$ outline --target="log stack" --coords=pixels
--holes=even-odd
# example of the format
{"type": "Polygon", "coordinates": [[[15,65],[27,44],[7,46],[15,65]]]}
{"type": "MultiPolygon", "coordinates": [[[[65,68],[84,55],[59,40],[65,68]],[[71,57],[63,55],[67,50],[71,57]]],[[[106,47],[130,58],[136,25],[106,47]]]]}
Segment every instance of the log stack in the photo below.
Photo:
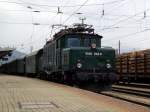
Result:
{"type": "Polygon", "coordinates": [[[117,73],[121,75],[122,77],[124,73],[125,76],[125,74],[129,76],[130,75],[134,76],[132,75],[134,75],[142,77],[141,76],[145,77],[143,76],[148,75],[150,76],[150,49],[146,50],[136,51],[134,52],[124,53],[120,55],[118,55],[116,61],[116,65],[117,73]]]}

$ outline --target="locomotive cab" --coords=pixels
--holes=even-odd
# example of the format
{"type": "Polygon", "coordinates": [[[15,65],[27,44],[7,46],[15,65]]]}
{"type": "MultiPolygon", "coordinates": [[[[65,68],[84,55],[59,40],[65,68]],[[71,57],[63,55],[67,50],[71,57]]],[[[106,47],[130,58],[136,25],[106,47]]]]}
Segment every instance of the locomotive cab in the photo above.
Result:
{"type": "Polygon", "coordinates": [[[102,36],[99,35],[94,33],[94,30],[90,29],[92,28],[87,28],[86,30],[85,26],[81,31],[81,26],[79,26],[79,27],[65,31],[61,37],[57,41],[57,46],[61,46],[57,48],[57,65],[60,65],[56,67],[61,70],[63,74],[68,74],[67,77],[72,77],[79,81],[84,81],[105,82],[114,82],[115,80],[115,76],[114,71],[115,67],[114,62],[115,64],[114,58],[115,60],[115,50],[112,48],[102,48],[101,46],[101,42],[102,36]]]}
{"type": "Polygon", "coordinates": [[[65,82],[68,81],[72,83],[75,81],[76,82],[103,82],[112,83],[115,76],[114,73],[114,66],[115,60],[114,62],[115,56],[115,50],[112,48],[102,48],[101,46],[101,42],[102,36],[99,35],[94,33],[94,29],[92,29],[92,26],[84,24],[77,24],[73,26],[73,27],[60,30],[60,32],[56,33],[54,36],[53,40],[50,41],[44,46],[43,51],[43,60],[44,58],[43,67],[45,74],[49,74],[45,76],[50,78],[51,79],[61,80],[65,82]]]}
{"type": "Polygon", "coordinates": [[[71,34],[64,37],[66,38],[66,42],[65,47],[62,51],[62,67],[64,71],[69,71],[74,74],[75,74],[77,79],[81,81],[95,81],[93,82],[102,81],[106,81],[111,82],[109,81],[114,81],[113,78],[115,77],[114,72],[114,61],[115,53],[114,49],[110,48],[101,48],[101,40],[102,36],[97,35],[93,34],[71,34]]]}

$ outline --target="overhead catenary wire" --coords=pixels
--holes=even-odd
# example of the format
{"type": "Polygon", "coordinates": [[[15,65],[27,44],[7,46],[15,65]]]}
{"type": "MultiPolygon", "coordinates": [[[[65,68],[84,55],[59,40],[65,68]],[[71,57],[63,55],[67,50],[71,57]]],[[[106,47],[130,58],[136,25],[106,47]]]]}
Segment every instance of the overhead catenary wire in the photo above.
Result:
{"type": "Polygon", "coordinates": [[[70,16],[63,21],[62,25],[64,25],[75,13],[76,15],[76,11],[77,13],[84,5],[85,7],[85,4],[90,0],[85,0],[81,6],[74,11],[73,12],[70,16]]]}
{"type": "MultiPolygon", "coordinates": [[[[80,8],[82,8],[84,5],[85,7],[85,4],[89,1],[87,0],[81,5],[81,7],[80,7],[76,10],[65,20],[62,24],[66,23],[79,9],[80,11],[80,8]]],[[[61,27],[56,28],[55,30],[59,28],[61,27]]],[[[104,15],[104,11],[103,9],[103,13],[104,15]]],[[[52,36],[52,32],[51,30],[51,34],[52,36]]],[[[104,5],[103,3],[102,5],[104,5]]],[[[123,1],[124,1],[125,0],[123,0],[123,1]]]]}
{"type": "MultiPolygon", "coordinates": [[[[109,26],[107,26],[101,29],[100,30],[99,28],[100,32],[102,32],[106,33],[113,32],[114,28],[115,29],[123,28],[124,27],[116,26],[115,25],[111,27],[109,26]],[[107,31],[108,30],[110,31],[107,31]]],[[[139,22],[138,25],[140,22],[141,21],[136,21],[134,22],[139,22]]],[[[136,17],[137,15],[136,16],[134,15],[131,16],[136,17]]],[[[140,17],[142,17],[141,15],[140,17]]],[[[131,18],[130,17],[130,19],[131,19],[131,18]]],[[[133,22],[132,21],[132,23],[133,23],[133,22]]],[[[97,27],[98,27],[98,26],[97,25],[97,27]]],[[[99,27],[100,27],[100,26],[99,25],[99,27]]],[[[140,27],[140,29],[141,29],[141,28],[140,27]]]]}
{"type": "MultiPolygon", "coordinates": [[[[111,29],[111,28],[114,29],[114,28],[116,29],[115,27],[118,27],[118,28],[126,28],[124,27],[125,25],[123,24],[123,26],[118,26],[120,23],[125,23],[125,22],[128,22],[128,20],[125,20],[126,21],[121,22],[114,26],[110,27],[111,25],[110,26],[106,26],[106,28],[103,29],[100,29],[100,30],[106,30],[107,31],[106,29],[111,29]]],[[[29,24],[30,25],[30,24],[34,24],[29,22],[29,23],[24,23],[24,22],[21,22],[19,23],[19,22],[6,22],[7,24],[22,24],[22,25],[28,25],[29,24]]],[[[143,13],[141,13],[141,16],[138,15],[137,16],[135,16],[137,13],[135,13],[135,15],[125,15],[125,17],[127,17],[128,18],[130,16],[133,16],[131,19],[136,17],[143,17],[143,13]]],[[[105,16],[108,16],[108,15],[114,15],[115,16],[116,15],[111,13],[110,14],[106,14],[109,13],[109,12],[106,13],[106,12],[105,12],[105,16]]],[[[39,25],[46,25],[47,26],[47,25],[51,25],[46,23],[46,24],[43,24],[41,23],[39,25]]],[[[116,37],[113,37],[114,40],[117,40],[117,38],[116,37]]],[[[86,6],[91,4],[85,4],[84,6],[86,6]]],[[[43,12],[46,12],[46,10],[43,10],[43,12]]],[[[38,6],[38,7],[43,7],[43,6],[38,6]]],[[[107,18],[102,18],[106,20],[107,18]]],[[[68,6],[71,6],[69,3],[68,6]]],[[[119,14],[118,17],[121,17],[119,14]]],[[[62,6],[66,6],[66,5],[62,5],[62,6]]],[[[107,11],[107,7],[105,11],[107,11]]],[[[51,12],[49,10],[47,12],[51,12]]],[[[129,35],[127,38],[130,37],[129,35]]],[[[117,2],[120,3],[120,2],[117,2]]],[[[57,12],[54,12],[57,13],[57,12]]],[[[72,15],[75,16],[75,15],[72,15]]],[[[123,18],[126,19],[126,18],[123,18]]],[[[124,36],[124,35],[121,35],[124,36]]],[[[133,35],[130,35],[133,36],[133,35]]],[[[125,38],[125,37],[122,37],[125,38]]],[[[117,0],[116,0],[117,1],[117,0]]],[[[118,1],[119,1],[119,0],[118,1]]],[[[103,3],[102,4],[103,4],[103,3]]],[[[73,5],[72,5],[73,6],[73,5]]],[[[80,5],[81,6],[81,5],[80,5]]],[[[58,6],[57,6],[58,7],[58,6]]],[[[79,7],[79,6],[78,6],[79,7]]],[[[90,6],[89,6],[90,7],[90,6]]],[[[41,11],[42,12],[42,11],[41,11]]],[[[65,14],[65,13],[64,13],[65,14]]],[[[123,15],[124,16],[124,15],[123,15]]],[[[4,22],[5,23],[5,22],[4,22]]],[[[143,23],[143,22],[142,22],[143,23]]],[[[128,23],[129,24],[129,23],[128,23]]],[[[106,32],[107,33],[107,32],[106,32]]],[[[135,33],[135,32],[134,32],[135,33]]],[[[120,36],[121,37],[121,36],[120,36]]]]}
{"type": "MultiPolygon", "coordinates": [[[[58,7],[58,5],[50,5],[42,4],[38,4],[27,2],[22,3],[24,2],[19,2],[5,1],[0,1],[0,2],[7,3],[20,4],[26,4],[35,6],[39,6],[50,7],[58,7]]],[[[90,6],[103,5],[103,4],[107,5],[117,3],[122,1],[126,1],[124,0],[113,0],[115,1],[107,2],[103,3],[91,4],[84,5],[85,6],[90,6]]],[[[82,6],[82,5],[78,5],[80,4],[76,5],[63,5],[60,7],[77,7],[82,6]]]]}
{"type": "MultiPolygon", "coordinates": [[[[117,8],[123,6],[124,4],[124,2],[122,2],[127,0],[123,0],[121,3],[123,4],[118,4],[120,5],[116,7],[115,5],[115,8],[111,8],[109,12],[104,10],[104,5],[103,3],[102,13],[100,17],[100,20],[98,21],[101,21],[105,19],[106,21],[106,18],[104,18],[104,14],[106,16],[107,15],[117,8]]],[[[120,18],[120,17],[119,16],[119,18],[120,18]]],[[[102,25],[101,26],[102,28],[102,25]]]]}
{"type": "MultiPolygon", "coordinates": [[[[110,8],[109,10],[105,12],[105,14],[109,14],[116,10],[117,9],[124,6],[125,4],[128,0],[123,0],[122,2],[117,5],[115,5],[115,6],[110,8]]],[[[104,5],[105,5],[105,4],[104,3],[104,5]]]]}
{"type": "Polygon", "coordinates": [[[117,22],[111,25],[104,29],[108,29],[109,27],[109,29],[114,26],[120,23],[128,20],[144,12],[147,13],[145,12],[150,10],[150,9],[145,10],[147,9],[143,10],[145,11],[139,13],[135,13],[135,14],[128,17],[124,19],[120,20],[117,22]]]}
{"type": "Polygon", "coordinates": [[[74,11],[73,12],[69,17],[64,20],[62,24],[65,24],[72,16],[84,6],[85,6],[85,4],[90,0],[85,0],[81,6],[74,11]]]}
{"type": "MultiPolygon", "coordinates": [[[[125,0],[118,0],[110,2],[106,3],[108,2],[104,3],[99,4],[99,5],[103,5],[103,6],[107,4],[116,3],[122,2],[123,1],[127,1],[125,0]]],[[[22,2],[19,4],[25,7],[27,7],[27,5],[33,5],[31,4],[26,4],[28,3],[21,0],[18,0],[22,2]]],[[[51,9],[51,12],[48,8],[48,10],[40,10],[40,12],[46,12],[57,13],[57,11],[52,11],[51,9]]],[[[16,11],[25,12],[29,12],[31,11],[19,10],[6,10],[9,11],[15,11],[18,12],[16,11]]],[[[77,7],[82,5],[76,5],[74,6],[75,5],[69,7],[77,7]]],[[[8,3],[18,3],[16,2],[9,2],[9,0],[8,3]]],[[[7,1],[0,1],[1,2],[7,2],[7,1]]],[[[83,5],[86,6],[90,6],[90,4],[88,5],[83,5]]],[[[59,6],[59,7],[63,7],[63,5],[59,6]]],[[[58,6],[53,6],[57,8],[58,8],[58,6]]],[[[7,9],[2,9],[5,10],[7,9]]],[[[39,5],[39,7],[40,7],[40,6],[39,5]]],[[[112,9],[111,10],[112,12],[112,9]]]]}
{"type": "MultiPolygon", "coordinates": [[[[117,1],[113,1],[109,3],[117,2],[117,1]]],[[[122,0],[120,1],[125,1],[126,0],[122,0]]],[[[46,11],[49,12],[53,12],[51,11],[46,11]]],[[[106,3],[101,4],[104,5],[106,3]]],[[[56,13],[58,12],[54,12],[52,13],[56,13]]],[[[80,6],[82,6],[81,4],[80,6]]],[[[21,0],[21,1],[22,1],[23,0],[21,0]]],[[[85,6],[85,5],[84,4],[84,6],[85,6]]],[[[104,13],[104,10],[103,11],[104,13]]],[[[40,12],[41,12],[41,11],[40,10],[40,12]]],[[[118,1],[118,2],[119,2],[119,1],[118,1]]]]}
{"type": "MultiPolygon", "coordinates": [[[[113,24],[107,27],[110,28],[118,24],[128,20],[135,17],[136,16],[142,14],[144,11],[140,12],[139,12],[135,14],[124,19],[120,20],[113,24]]],[[[148,11],[150,11],[150,9],[145,10],[148,11]]]]}
{"type": "MultiPolygon", "coordinates": [[[[45,36],[43,36],[43,35],[38,38],[39,39],[34,40],[34,43],[39,42],[40,39],[45,39],[41,37],[46,37],[49,36],[50,32],[49,34],[49,30],[48,33],[45,33],[45,36]]],[[[56,18],[58,14],[54,15],[54,16],[49,19],[52,20],[56,18]]],[[[32,43],[28,42],[23,45],[26,45],[27,46],[31,44],[32,43]]],[[[49,28],[50,24],[49,24],[42,24],[48,26],[49,28]]],[[[22,44],[17,45],[20,46],[22,44]]],[[[41,29],[44,30],[44,28],[41,29]]],[[[30,39],[29,37],[28,40],[30,39]]],[[[41,23],[40,25],[42,25],[41,23]]],[[[24,43],[23,41],[22,43],[24,43]]],[[[50,36],[51,38],[51,35],[50,36]]]]}
{"type": "MultiPolygon", "coordinates": [[[[104,3],[102,9],[102,13],[99,20],[100,21],[104,20],[103,21],[107,19],[103,17],[105,16],[103,15],[108,16],[108,14],[110,13],[117,8],[123,6],[124,4],[124,2],[123,1],[127,1],[128,0],[124,0],[120,3],[122,3],[123,4],[118,4],[120,5],[116,7],[116,5],[114,9],[114,7],[110,9],[109,13],[107,10],[106,12],[104,9],[104,3]]],[[[120,16],[119,17],[120,19],[120,16]]],[[[118,19],[118,18],[117,17],[117,19],[118,19]]],[[[115,20],[116,20],[116,19],[115,18],[115,20]]],[[[103,22],[101,22],[101,23],[102,23],[103,22]]],[[[102,25],[101,26],[102,28],[102,25]]]]}
{"type": "MultiPolygon", "coordinates": [[[[69,18],[68,16],[62,23],[63,26],[75,13],[76,15],[76,12],[80,10],[89,0],[85,0],[79,8],[78,8],[74,11],[73,12],[70,16],[69,14],[69,18]]],[[[54,30],[54,31],[62,27],[60,25],[59,27],[54,30]]]]}
{"type": "MultiPolygon", "coordinates": [[[[120,0],[116,1],[109,2],[111,3],[115,3],[113,2],[117,3],[115,2],[126,1],[124,0],[120,0]]],[[[104,3],[100,4],[102,5],[106,4],[104,3]]],[[[7,2],[5,1],[0,1],[3,2],[7,2]]],[[[81,6],[80,4],[79,6],[81,6]]],[[[86,6],[85,4],[84,6],[86,6]]]]}
{"type": "Polygon", "coordinates": [[[25,22],[27,23],[19,22],[14,22],[4,21],[0,21],[0,23],[9,24],[15,24],[20,25],[18,24],[23,25],[49,25],[48,23],[44,23],[46,24],[42,23],[29,23],[25,22]]]}
{"type": "Polygon", "coordinates": [[[127,38],[134,35],[148,31],[150,31],[150,29],[145,29],[143,30],[131,33],[124,35],[110,38],[107,40],[104,41],[110,42],[111,41],[115,41],[111,39],[116,38],[120,40],[120,39],[127,38]]]}
{"type": "MultiPolygon", "coordinates": [[[[35,24],[33,23],[20,23],[10,22],[6,22],[2,21],[4,22],[1,21],[0,23],[14,24],[28,24],[26,25],[30,24],[28,25],[32,24],[30,25],[35,24]]],[[[22,42],[25,43],[23,45],[26,45],[28,47],[29,45],[33,45],[32,44],[31,42],[26,43],[22,42]]],[[[49,20],[54,20],[58,14],[56,13],[57,14],[50,18],[52,19],[49,20]]],[[[38,25],[43,25],[50,26],[50,24],[41,24],[41,23],[38,25]]],[[[34,41],[35,44],[35,41],[40,41],[38,40],[42,38],[41,37],[39,38],[35,40],[34,41]]],[[[32,37],[28,38],[28,40],[32,39],[30,38],[32,37]]],[[[21,44],[17,45],[20,46],[23,44],[21,44]]],[[[48,32],[46,35],[49,34],[48,32]]],[[[33,35],[33,34],[34,33],[30,34],[33,35]]],[[[33,21],[33,20],[32,19],[32,21],[33,21]]],[[[33,26],[34,26],[35,25],[33,25],[33,26]]],[[[43,29],[43,28],[42,27],[42,29],[43,29]]]]}

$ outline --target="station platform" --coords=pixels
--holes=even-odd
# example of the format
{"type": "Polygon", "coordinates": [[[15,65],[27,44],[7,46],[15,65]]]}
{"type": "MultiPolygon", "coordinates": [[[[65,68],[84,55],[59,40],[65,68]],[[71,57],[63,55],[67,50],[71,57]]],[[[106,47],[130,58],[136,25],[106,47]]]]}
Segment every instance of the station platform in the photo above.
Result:
{"type": "Polygon", "coordinates": [[[17,76],[8,75],[0,74],[0,112],[150,112],[150,108],[131,103],[117,99],[88,91],[72,87],[65,85],[55,83],[38,79],[34,78],[30,78],[17,76]]]}

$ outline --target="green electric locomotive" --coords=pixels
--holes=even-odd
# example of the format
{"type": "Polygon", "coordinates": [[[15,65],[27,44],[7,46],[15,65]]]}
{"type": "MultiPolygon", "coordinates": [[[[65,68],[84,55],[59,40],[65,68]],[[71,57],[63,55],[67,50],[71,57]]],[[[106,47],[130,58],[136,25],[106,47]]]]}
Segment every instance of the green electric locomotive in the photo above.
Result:
{"type": "Polygon", "coordinates": [[[89,83],[110,84],[115,81],[116,76],[115,75],[115,49],[111,48],[112,47],[102,48],[101,46],[101,42],[102,36],[99,35],[94,33],[94,29],[90,25],[82,24],[74,24],[73,27],[67,28],[61,30],[57,33],[54,36],[53,40],[48,41],[44,47],[43,50],[43,65],[42,63],[43,69],[43,73],[41,77],[50,79],[51,80],[55,80],[63,82],[74,83],[78,83],[82,84],[89,83]]]}

